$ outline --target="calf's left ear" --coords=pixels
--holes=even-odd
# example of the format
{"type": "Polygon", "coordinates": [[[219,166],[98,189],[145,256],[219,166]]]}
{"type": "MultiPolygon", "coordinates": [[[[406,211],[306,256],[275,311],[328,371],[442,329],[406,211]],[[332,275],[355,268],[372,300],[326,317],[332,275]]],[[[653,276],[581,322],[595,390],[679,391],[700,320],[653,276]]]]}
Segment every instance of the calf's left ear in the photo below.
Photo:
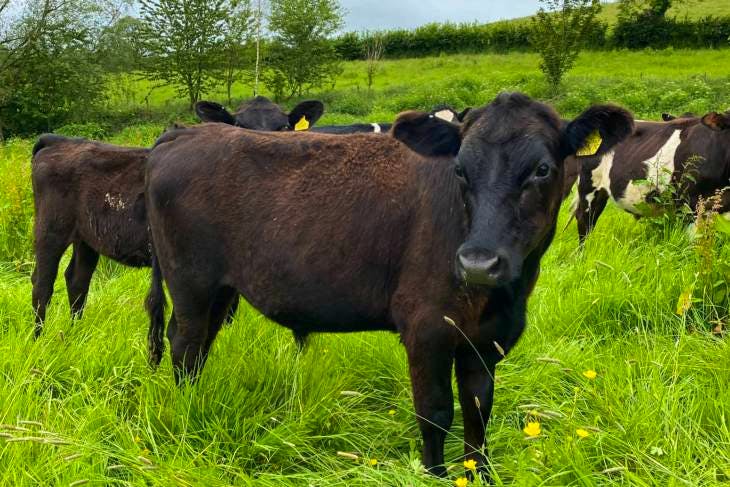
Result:
{"type": "Polygon", "coordinates": [[[725,130],[730,129],[730,116],[727,114],[721,114],[716,112],[712,112],[702,117],[702,124],[715,131],[721,131],[725,130]]]}
{"type": "Polygon", "coordinates": [[[459,151],[461,144],[461,135],[459,126],[441,119],[429,113],[414,111],[409,111],[399,115],[393,125],[391,135],[414,151],[425,156],[455,156],[459,151]]]}
{"type": "Polygon", "coordinates": [[[634,119],[631,113],[624,109],[613,105],[594,105],[565,126],[563,137],[563,148],[565,156],[591,156],[604,153],[629,136],[634,131],[634,119]]]}
{"type": "Polygon", "coordinates": [[[303,101],[295,107],[288,115],[289,125],[292,129],[299,127],[297,130],[305,130],[314,125],[324,113],[324,106],[322,102],[317,100],[303,101]]]}

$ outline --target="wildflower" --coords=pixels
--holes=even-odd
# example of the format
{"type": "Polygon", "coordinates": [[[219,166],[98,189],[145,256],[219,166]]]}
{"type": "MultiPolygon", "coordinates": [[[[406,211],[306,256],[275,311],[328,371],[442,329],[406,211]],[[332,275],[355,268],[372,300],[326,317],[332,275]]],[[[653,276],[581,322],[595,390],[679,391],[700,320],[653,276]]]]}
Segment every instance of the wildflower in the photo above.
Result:
{"type": "Polygon", "coordinates": [[[134,438],[134,442],[136,443],[140,443],[141,442],[141,438],[139,436],[135,436],[134,438]]]}
{"type": "Polygon", "coordinates": [[[146,448],[142,450],[141,454],[144,456],[149,455],[151,453],[149,449],[146,448]]]}
{"type": "Polygon", "coordinates": [[[376,466],[378,464],[378,460],[373,458],[369,460],[369,465],[372,466],[376,466]]]}
{"type": "Polygon", "coordinates": [[[590,380],[592,380],[596,378],[597,377],[597,373],[595,370],[591,369],[584,371],[582,375],[590,380]]]}
{"type": "Polygon", "coordinates": [[[524,433],[530,437],[535,437],[540,435],[541,433],[541,427],[539,422],[528,422],[527,426],[523,429],[524,433]]]}
{"type": "Polygon", "coordinates": [[[465,468],[472,471],[476,471],[477,463],[475,460],[471,459],[464,461],[463,464],[465,468]]]}
{"type": "Polygon", "coordinates": [[[467,486],[469,482],[467,478],[465,477],[461,477],[457,479],[456,480],[454,484],[457,487],[467,487],[467,486]]]}
{"type": "Polygon", "coordinates": [[[590,434],[587,430],[580,428],[576,430],[576,433],[579,438],[585,438],[589,436],[590,434]]]}
{"type": "Polygon", "coordinates": [[[388,411],[388,414],[392,416],[396,414],[396,410],[392,409],[388,411]]]}

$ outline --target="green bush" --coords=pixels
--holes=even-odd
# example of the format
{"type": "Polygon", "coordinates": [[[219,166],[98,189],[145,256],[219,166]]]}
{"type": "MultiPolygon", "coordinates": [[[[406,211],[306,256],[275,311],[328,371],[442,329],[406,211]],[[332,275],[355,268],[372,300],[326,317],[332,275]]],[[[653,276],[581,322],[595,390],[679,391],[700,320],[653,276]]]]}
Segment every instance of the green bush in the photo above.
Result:
{"type": "Polygon", "coordinates": [[[55,130],[55,133],[68,136],[77,137],[81,137],[94,140],[100,140],[106,137],[108,133],[107,128],[95,122],[89,122],[85,123],[73,123],[64,125],[55,130]]]}

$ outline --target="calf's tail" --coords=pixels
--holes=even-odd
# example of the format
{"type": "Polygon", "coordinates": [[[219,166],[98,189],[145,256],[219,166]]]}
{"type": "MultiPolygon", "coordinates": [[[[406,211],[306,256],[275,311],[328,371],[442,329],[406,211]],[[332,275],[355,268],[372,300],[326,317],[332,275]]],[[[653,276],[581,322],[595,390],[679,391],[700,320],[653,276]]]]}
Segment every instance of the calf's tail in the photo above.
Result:
{"type": "Polygon", "coordinates": [[[149,292],[146,298],[145,306],[150,319],[150,324],[148,334],[148,359],[151,367],[155,368],[160,364],[164,350],[165,308],[166,304],[166,300],[164,292],[163,278],[156,253],[152,244],[152,257],[151,261],[152,267],[151,284],[149,292]]]}

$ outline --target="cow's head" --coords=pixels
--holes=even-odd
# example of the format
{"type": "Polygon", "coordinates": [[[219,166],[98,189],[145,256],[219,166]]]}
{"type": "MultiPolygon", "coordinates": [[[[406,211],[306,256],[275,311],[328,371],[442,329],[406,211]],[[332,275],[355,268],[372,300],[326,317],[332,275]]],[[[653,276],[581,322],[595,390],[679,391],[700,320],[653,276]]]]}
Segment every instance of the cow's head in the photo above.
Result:
{"type": "Polygon", "coordinates": [[[662,113],[662,120],[666,122],[669,122],[678,119],[689,118],[693,118],[696,116],[692,113],[690,112],[686,112],[679,116],[678,116],[668,113],[662,113]]]}
{"type": "Polygon", "coordinates": [[[607,105],[593,106],[575,119],[566,123],[559,118],[553,109],[522,94],[500,94],[490,105],[471,110],[461,127],[438,119],[426,113],[409,112],[400,116],[392,130],[392,134],[414,150],[425,155],[454,156],[454,173],[461,185],[469,219],[469,230],[455,257],[456,273],[468,285],[495,287],[506,285],[520,277],[526,260],[545,251],[553,235],[561,200],[564,160],[571,155],[585,156],[603,153],[632,133],[633,117],[624,109],[607,105]]]}
{"type": "Polygon", "coordinates": [[[271,131],[305,130],[315,124],[318,119],[322,116],[324,109],[322,102],[318,101],[305,101],[296,106],[288,115],[279,106],[263,96],[258,96],[242,103],[234,114],[229,113],[222,105],[214,102],[202,101],[195,104],[196,113],[203,122],[211,122],[224,123],[252,130],[271,131]]]}

